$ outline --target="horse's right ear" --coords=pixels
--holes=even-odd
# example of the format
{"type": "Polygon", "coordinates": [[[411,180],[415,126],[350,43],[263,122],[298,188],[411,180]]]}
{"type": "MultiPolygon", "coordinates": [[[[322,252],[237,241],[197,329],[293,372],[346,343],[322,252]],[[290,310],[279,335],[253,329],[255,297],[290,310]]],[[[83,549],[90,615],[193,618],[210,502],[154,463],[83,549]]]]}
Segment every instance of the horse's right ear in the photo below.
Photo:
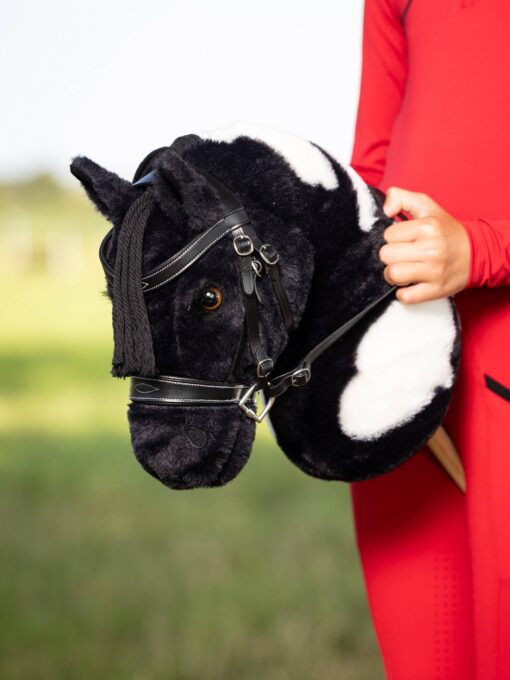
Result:
{"type": "Polygon", "coordinates": [[[70,171],[81,183],[90,199],[101,213],[114,224],[118,225],[122,220],[129,206],[136,196],[140,193],[140,189],[112,172],[107,170],[85,156],[78,156],[73,159],[70,165],[70,171]]]}

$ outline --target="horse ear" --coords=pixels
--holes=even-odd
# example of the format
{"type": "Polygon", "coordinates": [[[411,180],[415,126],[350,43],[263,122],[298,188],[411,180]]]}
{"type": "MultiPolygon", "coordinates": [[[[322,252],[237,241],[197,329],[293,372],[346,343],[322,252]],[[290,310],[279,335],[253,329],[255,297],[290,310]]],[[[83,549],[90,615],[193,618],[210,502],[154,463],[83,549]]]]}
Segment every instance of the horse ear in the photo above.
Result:
{"type": "Polygon", "coordinates": [[[217,192],[206,177],[206,176],[175,152],[170,152],[164,156],[158,168],[158,172],[154,184],[159,203],[164,211],[170,214],[175,210],[176,194],[189,219],[189,227],[191,231],[203,231],[205,225],[222,217],[224,212],[221,200],[217,192]]]}
{"type": "Polygon", "coordinates": [[[120,224],[129,206],[139,192],[131,183],[121,178],[113,172],[107,170],[85,156],[79,156],[74,158],[70,166],[70,171],[81,183],[90,199],[101,213],[114,224],[120,224]]]}

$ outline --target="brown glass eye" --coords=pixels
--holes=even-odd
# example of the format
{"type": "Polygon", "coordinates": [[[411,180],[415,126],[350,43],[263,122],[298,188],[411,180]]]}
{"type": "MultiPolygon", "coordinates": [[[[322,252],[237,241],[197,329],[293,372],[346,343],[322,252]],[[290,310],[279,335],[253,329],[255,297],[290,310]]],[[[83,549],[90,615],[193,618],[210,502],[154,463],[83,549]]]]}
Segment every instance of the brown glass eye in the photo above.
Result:
{"type": "Polygon", "coordinates": [[[203,291],[201,301],[202,306],[204,310],[209,311],[214,311],[220,307],[222,303],[223,295],[220,289],[216,287],[209,287],[203,291]]]}

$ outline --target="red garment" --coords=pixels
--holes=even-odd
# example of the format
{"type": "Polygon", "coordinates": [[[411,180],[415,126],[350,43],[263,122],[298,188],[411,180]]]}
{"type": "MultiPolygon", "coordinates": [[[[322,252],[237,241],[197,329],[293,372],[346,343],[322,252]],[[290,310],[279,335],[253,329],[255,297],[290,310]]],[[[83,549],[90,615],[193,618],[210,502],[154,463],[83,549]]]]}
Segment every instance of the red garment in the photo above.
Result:
{"type": "Polygon", "coordinates": [[[510,132],[510,1],[501,0],[365,0],[362,77],[352,165],[366,181],[386,191],[390,185],[427,193],[465,225],[471,243],[471,264],[468,288],[455,296],[462,323],[462,350],[460,374],[444,424],[455,442],[466,468],[467,493],[463,497],[426,447],[393,472],[351,486],[355,527],[370,608],[389,680],[498,680],[510,678],[510,132]]]}

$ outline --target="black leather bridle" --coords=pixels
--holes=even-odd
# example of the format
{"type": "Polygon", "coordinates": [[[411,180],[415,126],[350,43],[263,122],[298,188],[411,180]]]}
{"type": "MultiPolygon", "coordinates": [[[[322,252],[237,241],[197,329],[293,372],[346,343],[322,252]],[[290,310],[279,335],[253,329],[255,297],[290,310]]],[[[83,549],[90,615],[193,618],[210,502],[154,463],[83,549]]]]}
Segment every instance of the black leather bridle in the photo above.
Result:
{"type": "MultiPolygon", "coordinates": [[[[292,370],[273,377],[274,361],[267,354],[260,340],[259,325],[257,279],[267,272],[287,331],[291,333],[295,327],[294,317],[279,272],[279,254],[273,245],[260,241],[244,208],[238,198],[215,177],[201,170],[201,172],[212,185],[220,197],[225,213],[221,219],[194,238],[176,253],[140,279],[144,294],[148,294],[172,281],[189,268],[216,244],[226,238],[231,238],[234,253],[238,261],[245,311],[245,321],[227,382],[221,382],[177,376],[131,377],[130,399],[133,403],[190,405],[237,404],[248,417],[260,423],[269,411],[275,400],[291,387],[298,388],[309,383],[313,362],[367,315],[369,311],[396,290],[397,286],[392,286],[353,317],[339,327],[311,349],[292,370]],[[250,385],[236,383],[235,375],[244,352],[247,339],[256,365],[254,380],[250,385]],[[259,415],[256,411],[256,396],[262,390],[266,392],[267,402],[259,415]]],[[[113,230],[106,235],[101,244],[99,254],[108,282],[113,283],[114,273],[107,260],[107,250],[113,230]]],[[[137,185],[151,185],[158,170],[152,170],[133,183],[137,185]]]]}

